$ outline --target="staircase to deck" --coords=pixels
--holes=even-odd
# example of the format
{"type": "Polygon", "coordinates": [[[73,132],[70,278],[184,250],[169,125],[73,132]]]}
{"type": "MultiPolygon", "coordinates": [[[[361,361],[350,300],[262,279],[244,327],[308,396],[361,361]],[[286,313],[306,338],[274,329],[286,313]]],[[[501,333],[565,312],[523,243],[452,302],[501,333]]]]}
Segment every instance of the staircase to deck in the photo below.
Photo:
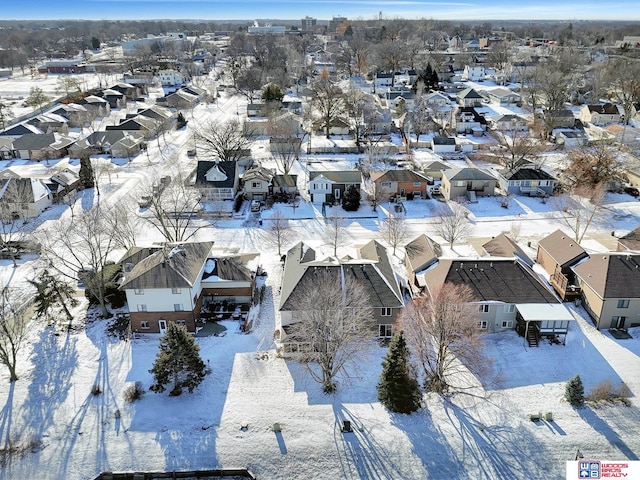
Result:
{"type": "Polygon", "coordinates": [[[539,337],[538,333],[535,328],[529,328],[528,332],[527,333],[527,340],[530,348],[531,347],[538,347],[539,343],[539,337]]]}

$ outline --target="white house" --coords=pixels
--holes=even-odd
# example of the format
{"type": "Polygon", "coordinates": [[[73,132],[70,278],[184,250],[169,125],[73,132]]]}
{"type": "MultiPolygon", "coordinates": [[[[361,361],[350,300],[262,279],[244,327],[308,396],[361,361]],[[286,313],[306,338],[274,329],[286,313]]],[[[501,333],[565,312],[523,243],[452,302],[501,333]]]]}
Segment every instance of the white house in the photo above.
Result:
{"type": "Polygon", "coordinates": [[[472,81],[477,81],[485,78],[486,74],[485,67],[482,65],[466,65],[463,72],[462,77],[463,80],[472,81]]]}

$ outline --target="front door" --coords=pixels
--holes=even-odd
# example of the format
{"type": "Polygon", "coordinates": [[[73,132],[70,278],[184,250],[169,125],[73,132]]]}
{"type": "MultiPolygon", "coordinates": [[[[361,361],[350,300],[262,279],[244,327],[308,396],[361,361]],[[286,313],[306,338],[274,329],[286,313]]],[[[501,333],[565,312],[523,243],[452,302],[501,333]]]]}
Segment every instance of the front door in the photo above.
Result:
{"type": "Polygon", "coordinates": [[[166,333],[167,325],[166,320],[160,320],[158,321],[160,334],[163,335],[166,333]]]}
{"type": "Polygon", "coordinates": [[[624,316],[614,316],[611,321],[610,328],[617,328],[621,329],[624,328],[626,321],[626,317],[624,316]]]}

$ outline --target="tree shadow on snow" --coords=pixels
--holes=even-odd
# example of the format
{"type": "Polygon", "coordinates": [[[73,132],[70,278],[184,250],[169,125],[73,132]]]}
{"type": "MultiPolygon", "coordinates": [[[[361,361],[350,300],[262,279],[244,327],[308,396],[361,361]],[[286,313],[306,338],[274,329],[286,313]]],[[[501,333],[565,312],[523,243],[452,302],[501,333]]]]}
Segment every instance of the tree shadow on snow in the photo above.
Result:
{"type": "MultiPolygon", "coordinates": [[[[596,410],[588,407],[584,407],[577,410],[580,417],[597,432],[604,436],[607,440],[623,454],[627,460],[635,461],[640,459],[636,453],[622,440],[618,432],[613,428],[602,418],[598,414],[596,410]]],[[[625,408],[624,411],[624,415],[629,415],[633,413],[638,414],[637,409],[625,408]]]]}
{"type": "Polygon", "coordinates": [[[13,444],[12,432],[13,402],[15,382],[11,382],[6,402],[0,413],[0,478],[5,479],[9,479],[13,478],[11,467],[12,456],[10,452],[13,444]]]}
{"type": "Polygon", "coordinates": [[[458,456],[457,463],[465,470],[457,477],[481,479],[510,478],[550,478],[553,472],[551,462],[546,463],[541,459],[548,458],[547,448],[522,424],[514,425],[512,419],[507,417],[503,409],[488,401],[480,400],[485,411],[488,406],[489,412],[483,411],[482,422],[473,415],[473,408],[459,406],[452,402],[446,400],[443,405],[445,414],[448,421],[447,429],[453,428],[454,436],[448,434],[449,441],[461,442],[455,450],[458,456]]]}

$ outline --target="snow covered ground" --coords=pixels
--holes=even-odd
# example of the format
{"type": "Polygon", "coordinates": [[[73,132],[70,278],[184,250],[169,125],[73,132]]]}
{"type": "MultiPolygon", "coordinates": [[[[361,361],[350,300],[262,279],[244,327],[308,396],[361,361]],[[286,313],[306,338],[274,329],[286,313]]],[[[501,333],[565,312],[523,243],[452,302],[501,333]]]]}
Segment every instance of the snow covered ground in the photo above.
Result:
{"type": "MultiPolygon", "coordinates": [[[[214,240],[217,247],[261,252],[262,267],[268,272],[266,294],[253,331],[244,335],[233,321],[224,322],[226,336],[198,338],[202,356],[213,371],[193,393],[175,398],[149,392],[138,402],[126,404],[122,396],[125,387],[139,380],[147,389],[153,381],[149,372],[157,351],[158,338],[149,334],[124,342],[106,335],[107,320],[94,320],[84,303],[74,310],[76,327],[70,333],[60,326],[34,322],[26,349],[21,350],[17,382],[9,384],[7,370],[0,370],[0,450],[0,479],[93,479],[100,471],[173,470],[245,466],[262,479],[357,479],[486,479],[565,478],[565,461],[574,459],[578,448],[587,459],[637,460],[640,453],[640,328],[630,330],[633,340],[618,340],[594,329],[583,308],[570,307],[576,318],[564,346],[542,343],[539,348],[527,348],[514,332],[486,335],[487,352],[493,373],[482,379],[485,388],[448,397],[425,396],[425,409],[411,416],[390,414],[377,402],[376,387],[385,350],[372,342],[367,358],[339,380],[338,393],[328,396],[296,364],[275,356],[273,340],[282,267],[273,248],[265,242],[263,231],[276,208],[289,218],[296,235],[316,247],[325,246],[325,223],[319,206],[301,202],[296,209],[284,204],[262,212],[263,227],[242,218],[219,222],[197,231],[196,240],[214,240]],[[626,384],[632,392],[632,406],[573,409],[562,399],[566,381],[579,372],[588,390],[604,379],[626,384]],[[553,412],[554,422],[530,422],[529,413],[553,412]],[[340,432],[342,420],[352,421],[354,433],[340,432]],[[94,396],[90,391],[96,383],[104,393],[94,396]],[[275,421],[281,424],[281,432],[272,431],[275,421]]],[[[121,202],[135,194],[152,170],[192,172],[196,162],[185,155],[193,123],[206,117],[235,118],[240,98],[224,95],[217,104],[197,106],[187,129],[166,134],[166,143],[149,143],[149,156],[142,154],[129,163],[115,158],[111,175],[101,177],[102,202],[121,202]]],[[[515,232],[522,247],[533,256],[538,240],[564,225],[557,203],[516,196],[505,210],[495,198],[481,198],[477,204],[466,204],[475,239],[489,238],[503,232],[515,232]]],[[[613,239],[639,226],[640,202],[627,195],[607,194],[605,215],[596,220],[584,244],[591,251],[607,251],[613,239]]],[[[347,230],[342,253],[379,235],[378,228],[391,206],[382,204],[375,213],[364,201],[359,211],[345,219],[347,230]]],[[[417,200],[405,203],[407,221],[413,234],[425,233],[442,242],[435,232],[438,200],[417,200]]],[[[15,270],[9,260],[0,260],[0,284],[23,287],[33,274],[35,257],[24,257],[15,270]]],[[[68,206],[54,206],[43,214],[34,227],[70,214],[68,206]]],[[[443,247],[447,256],[479,255],[468,242],[443,247]]],[[[359,156],[331,157],[331,164],[350,169],[359,156]]],[[[77,203],[82,209],[96,201],[95,192],[87,189],[77,203]]],[[[140,245],[160,240],[147,230],[140,238],[140,245]]],[[[293,171],[300,175],[307,166],[305,156],[293,171]]],[[[393,260],[397,265],[403,256],[401,250],[393,260]]],[[[416,157],[433,158],[418,150],[416,157]]],[[[53,165],[39,165],[44,172],[53,165]]]]}

